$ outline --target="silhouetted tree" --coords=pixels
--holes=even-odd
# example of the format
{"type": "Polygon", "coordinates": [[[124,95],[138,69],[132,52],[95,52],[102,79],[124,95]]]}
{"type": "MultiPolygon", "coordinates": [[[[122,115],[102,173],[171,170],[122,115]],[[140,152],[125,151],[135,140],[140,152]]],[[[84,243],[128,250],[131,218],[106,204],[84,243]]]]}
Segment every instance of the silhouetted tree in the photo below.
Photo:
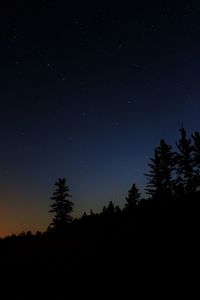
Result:
{"type": "Polygon", "coordinates": [[[19,233],[18,237],[23,238],[27,237],[26,236],[26,235],[25,231],[23,231],[19,233]]]}
{"type": "Polygon", "coordinates": [[[104,205],[102,209],[102,214],[105,214],[107,209],[105,205],[104,205]]]}
{"type": "Polygon", "coordinates": [[[154,157],[150,159],[152,161],[147,165],[151,168],[149,174],[145,174],[145,176],[147,176],[149,180],[147,184],[146,191],[149,194],[153,197],[156,198],[162,197],[167,198],[171,196],[172,194],[173,179],[174,163],[175,165],[174,158],[174,154],[172,151],[172,147],[165,142],[166,141],[162,139],[160,140],[160,144],[154,151],[154,157]]]}
{"type": "Polygon", "coordinates": [[[53,202],[50,206],[50,210],[49,212],[54,214],[53,222],[50,225],[51,229],[55,230],[56,231],[61,231],[65,229],[67,224],[71,222],[72,218],[71,213],[73,209],[73,203],[68,198],[72,196],[69,193],[69,188],[66,184],[66,182],[65,178],[62,179],[60,178],[55,182],[56,190],[51,198],[53,202]]]}
{"type": "Polygon", "coordinates": [[[110,216],[114,215],[115,211],[115,208],[112,201],[110,201],[108,207],[104,206],[102,210],[102,214],[108,216],[110,216]]]}
{"type": "Polygon", "coordinates": [[[114,214],[115,212],[115,208],[112,201],[110,201],[107,209],[107,213],[110,214],[114,214]]]}
{"type": "Polygon", "coordinates": [[[86,212],[84,212],[81,218],[84,219],[86,219],[88,216],[86,212]]]}
{"type": "Polygon", "coordinates": [[[43,234],[39,231],[37,231],[35,235],[35,237],[40,238],[42,235],[43,234]]]}
{"type": "Polygon", "coordinates": [[[131,211],[137,207],[140,199],[140,194],[139,190],[135,184],[133,184],[131,188],[128,192],[128,197],[126,199],[127,203],[125,205],[125,210],[130,211],[131,211]]]}
{"type": "Polygon", "coordinates": [[[191,143],[191,139],[187,137],[186,130],[183,128],[181,128],[180,131],[181,136],[177,144],[178,150],[180,151],[176,154],[177,168],[176,166],[177,176],[176,185],[180,191],[182,189],[184,193],[189,193],[193,192],[195,188],[194,183],[194,173],[195,175],[194,168],[193,151],[193,147],[191,143]]]}
{"type": "Polygon", "coordinates": [[[193,149],[194,168],[195,172],[195,179],[194,177],[195,187],[197,189],[199,189],[200,185],[200,134],[199,132],[195,132],[192,136],[193,142],[194,142],[193,149]]]}
{"type": "Polygon", "coordinates": [[[32,232],[30,230],[26,232],[26,237],[28,238],[32,238],[33,236],[32,232]]]}
{"type": "Polygon", "coordinates": [[[117,215],[120,215],[122,211],[121,210],[119,206],[118,205],[115,207],[115,211],[117,215]]]}
{"type": "Polygon", "coordinates": [[[95,216],[95,214],[91,208],[90,211],[90,216],[95,216]]]}

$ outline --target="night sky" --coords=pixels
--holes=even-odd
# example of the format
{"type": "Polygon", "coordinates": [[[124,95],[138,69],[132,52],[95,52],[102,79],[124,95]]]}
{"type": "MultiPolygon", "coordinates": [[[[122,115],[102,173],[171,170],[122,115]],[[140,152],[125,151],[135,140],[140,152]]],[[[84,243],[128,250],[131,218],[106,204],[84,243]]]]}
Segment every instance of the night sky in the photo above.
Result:
{"type": "Polygon", "coordinates": [[[179,136],[178,129],[183,125],[189,133],[200,129],[200,1],[90,1],[21,1],[17,1],[2,1],[0,12],[0,121],[1,146],[0,167],[0,236],[28,230],[46,230],[51,218],[48,213],[54,181],[61,177],[65,177],[72,193],[74,205],[74,216],[80,216],[84,211],[89,212],[91,208],[97,212],[110,201],[123,207],[125,197],[133,182],[143,191],[146,180],[144,174],[148,169],[147,164],[161,138],[174,145],[179,136]]]}

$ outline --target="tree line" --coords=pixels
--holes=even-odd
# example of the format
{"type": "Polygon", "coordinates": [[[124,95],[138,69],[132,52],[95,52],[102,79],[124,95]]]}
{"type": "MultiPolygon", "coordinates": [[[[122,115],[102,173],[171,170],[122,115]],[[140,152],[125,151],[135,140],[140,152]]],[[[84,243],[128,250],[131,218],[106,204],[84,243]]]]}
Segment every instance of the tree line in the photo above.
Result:
{"type": "MultiPolygon", "coordinates": [[[[134,183],[129,191],[124,208],[122,209],[118,206],[115,207],[111,200],[108,206],[104,206],[100,214],[94,214],[92,210],[88,216],[85,212],[80,220],[92,219],[98,215],[105,217],[110,217],[120,215],[133,215],[136,210],[140,208],[149,207],[149,203],[153,203],[153,201],[160,204],[172,201],[183,199],[191,197],[198,192],[200,185],[200,132],[194,132],[189,138],[184,127],[180,128],[180,137],[176,145],[176,151],[173,150],[171,145],[167,144],[165,140],[161,139],[159,144],[154,150],[154,154],[149,163],[149,172],[145,174],[147,181],[145,189],[148,196],[146,199],[141,199],[141,194],[135,183],[134,183]]],[[[66,183],[66,178],[59,178],[55,183],[56,190],[51,198],[50,211],[53,215],[52,223],[48,226],[48,232],[56,232],[65,231],[68,226],[73,220],[71,214],[73,210],[73,203],[69,191],[69,187],[66,183]]]]}
{"type": "Polygon", "coordinates": [[[188,137],[185,129],[181,127],[180,132],[180,138],[176,144],[177,148],[177,152],[172,150],[172,146],[166,143],[164,139],[161,139],[159,146],[154,149],[154,156],[151,160],[149,164],[150,170],[148,174],[144,174],[147,176],[148,180],[146,191],[152,198],[178,196],[189,195],[195,192],[199,189],[200,183],[200,136],[199,132],[196,132],[189,137],[188,137]]]}

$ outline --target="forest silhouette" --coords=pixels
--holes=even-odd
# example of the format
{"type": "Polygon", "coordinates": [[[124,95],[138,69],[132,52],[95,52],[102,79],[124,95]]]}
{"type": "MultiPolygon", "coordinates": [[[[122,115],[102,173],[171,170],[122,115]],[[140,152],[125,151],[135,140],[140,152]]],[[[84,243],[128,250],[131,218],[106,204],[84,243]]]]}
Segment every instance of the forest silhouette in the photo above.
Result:
{"type": "MultiPolygon", "coordinates": [[[[105,272],[110,276],[115,276],[117,271],[124,272],[127,267],[134,270],[133,278],[141,278],[143,269],[150,277],[151,270],[156,268],[154,264],[158,261],[161,254],[166,256],[160,260],[163,268],[172,267],[172,259],[176,258],[179,270],[182,268],[179,259],[179,255],[183,254],[186,247],[196,249],[196,243],[199,232],[200,172],[200,132],[195,132],[188,138],[185,128],[181,128],[179,139],[176,144],[176,152],[163,138],[155,149],[148,165],[149,169],[146,175],[147,181],[146,188],[147,198],[141,198],[141,194],[135,182],[131,187],[124,202],[124,207],[115,206],[112,201],[102,208],[102,212],[95,213],[91,210],[89,214],[84,213],[80,218],[72,219],[73,203],[69,187],[66,182],[65,178],[59,178],[55,183],[55,190],[50,200],[50,207],[49,212],[52,216],[52,221],[45,232],[38,232],[34,234],[29,231],[16,235],[12,235],[0,240],[0,252],[2,273],[10,270],[16,277],[19,269],[23,270],[24,274],[37,271],[40,278],[45,277],[50,281],[51,276],[55,276],[53,281],[59,285],[64,278],[73,281],[72,278],[84,276],[85,272],[89,270],[90,275],[105,272]],[[64,273],[64,277],[59,274],[64,273]]],[[[59,291],[64,293],[64,288],[59,291]]],[[[47,293],[51,293],[49,288],[47,293]]],[[[195,255],[195,249],[192,254],[195,255]]]]}

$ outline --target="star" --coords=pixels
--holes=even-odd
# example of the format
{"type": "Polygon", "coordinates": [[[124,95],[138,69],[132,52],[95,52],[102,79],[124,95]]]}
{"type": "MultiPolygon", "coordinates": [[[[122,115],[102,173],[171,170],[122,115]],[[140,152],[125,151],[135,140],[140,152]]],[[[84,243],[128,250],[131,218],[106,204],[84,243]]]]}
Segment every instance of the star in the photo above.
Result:
{"type": "Polygon", "coordinates": [[[87,117],[87,114],[84,112],[82,112],[82,117],[85,118],[87,117]]]}
{"type": "Polygon", "coordinates": [[[135,68],[140,68],[141,66],[140,65],[136,63],[132,63],[131,66],[135,68]]]}
{"type": "Polygon", "coordinates": [[[117,47],[119,50],[122,49],[123,45],[124,44],[120,43],[117,45],[117,47]]]}

